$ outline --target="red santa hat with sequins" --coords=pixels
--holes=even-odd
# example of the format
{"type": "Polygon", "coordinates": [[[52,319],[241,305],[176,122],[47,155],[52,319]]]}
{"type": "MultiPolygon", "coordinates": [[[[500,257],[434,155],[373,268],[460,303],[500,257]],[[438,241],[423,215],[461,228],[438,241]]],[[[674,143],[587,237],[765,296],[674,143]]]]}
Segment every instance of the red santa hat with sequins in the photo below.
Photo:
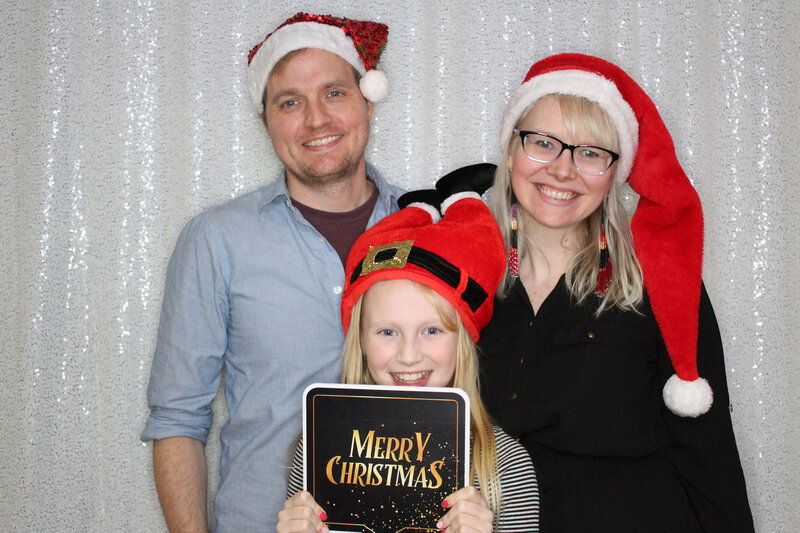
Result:
{"type": "Polygon", "coordinates": [[[263,96],[269,75],[276,64],[287,54],[295,50],[306,48],[315,48],[325,50],[340,56],[358,71],[362,76],[359,85],[364,97],[371,102],[377,102],[383,99],[388,92],[388,82],[384,73],[375,69],[387,42],[388,28],[385,24],[368,21],[363,21],[325,15],[298,13],[283,23],[250,51],[248,59],[248,90],[252,101],[259,114],[263,112],[263,96]]]}
{"type": "Polygon", "coordinates": [[[707,381],[698,375],[697,360],[698,323],[703,251],[703,216],[699,197],[678,162],[671,137],[653,102],[636,82],[616,65],[595,57],[577,54],[558,54],[534,64],[506,107],[501,126],[501,150],[507,147],[514,127],[526,109],[541,97],[550,94],[567,94],[586,98],[599,104],[613,121],[619,135],[620,153],[616,175],[618,184],[627,181],[640,198],[631,223],[636,254],[643,272],[644,284],[676,374],[669,378],[662,392],[668,409],[681,416],[696,417],[708,412],[713,401],[712,391],[707,381]]]}
{"type": "Polygon", "coordinates": [[[502,236],[493,215],[477,193],[466,191],[449,196],[440,206],[444,214],[440,217],[436,207],[416,202],[386,217],[359,237],[350,250],[346,264],[346,277],[341,309],[343,326],[346,334],[350,324],[352,309],[362,294],[379,280],[406,279],[426,285],[444,297],[457,311],[467,331],[475,342],[492,315],[494,295],[505,272],[505,252],[502,236]]]}

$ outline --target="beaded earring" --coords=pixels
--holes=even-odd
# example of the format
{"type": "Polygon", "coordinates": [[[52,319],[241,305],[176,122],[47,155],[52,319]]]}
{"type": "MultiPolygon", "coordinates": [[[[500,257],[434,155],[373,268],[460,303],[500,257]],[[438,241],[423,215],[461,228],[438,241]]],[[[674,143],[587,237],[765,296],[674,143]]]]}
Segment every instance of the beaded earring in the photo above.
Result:
{"type": "Polygon", "coordinates": [[[519,254],[517,246],[518,214],[517,212],[518,208],[516,203],[511,204],[511,230],[508,260],[508,269],[512,276],[519,277],[519,254]]]}
{"type": "Polygon", "coordinates": [[[610,255],[607,243],[605,227],[605,217],[603,217],[599,242],[600,254],[597,287],[594,294],[598,297],[603,297],[606,293],[612,279],[612,263],[610,259],[610,255]]]}

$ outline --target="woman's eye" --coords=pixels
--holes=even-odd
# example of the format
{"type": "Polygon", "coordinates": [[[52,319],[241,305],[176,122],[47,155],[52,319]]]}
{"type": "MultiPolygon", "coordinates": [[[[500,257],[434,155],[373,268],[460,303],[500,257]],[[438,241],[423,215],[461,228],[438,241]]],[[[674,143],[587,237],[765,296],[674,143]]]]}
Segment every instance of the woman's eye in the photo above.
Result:
{"type": "Polygon", "coordinates": [[[596,151],[589,149],[583,149],[581,153],[581,157],[588,159],[595,158],[599,157],[599,155],[596,151]]]}

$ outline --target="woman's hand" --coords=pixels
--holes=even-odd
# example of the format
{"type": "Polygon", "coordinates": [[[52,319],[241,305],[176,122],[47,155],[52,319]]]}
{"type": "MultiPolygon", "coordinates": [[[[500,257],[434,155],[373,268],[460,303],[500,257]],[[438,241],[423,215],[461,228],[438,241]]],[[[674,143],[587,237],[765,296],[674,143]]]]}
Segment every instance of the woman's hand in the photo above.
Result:
{"type": "Polygon", "coordinates": [[[449,495],[442,504],[448,511],[435,526],[449,533],[491,533],[493,526],[493,515],[486,500],[478,490],[472,486],[467,486],[449,495]]]}
{"type": "Polygon", "coordinates": [[[297,493],[285,501],[283,508],[278,515],[277,533],[328,533],[329,531],[323,522],[327,517],[324,511],[315,501],[309,492],[302,491],[297,493]]]}

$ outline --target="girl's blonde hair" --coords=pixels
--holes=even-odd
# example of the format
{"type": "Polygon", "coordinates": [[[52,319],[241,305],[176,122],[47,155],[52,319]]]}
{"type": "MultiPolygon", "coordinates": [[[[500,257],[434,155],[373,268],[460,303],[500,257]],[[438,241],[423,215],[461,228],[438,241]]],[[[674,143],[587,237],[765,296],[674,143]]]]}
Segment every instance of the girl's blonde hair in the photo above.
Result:
{"type": "MultiPolygon", "coordinates": [[[[501,507],[501,487],[498,470],[496,447],[491,419],[480,397],[477,348],[458,314],[454,318],[435,296],[435,291],[427,286],[417,282],[412,282],[414,286],[427,295],[435,305],[445,328],[457,333],[456,362],[454,376],[449,386],[460,388],[465,391],[470,400],[470,410],[472,443],[470,467],[470,478],[478,482],[494,516],[498,518],[501,507]]],[[[369,372],[361,339],[361,311],[365,291],[352,308],[349,328],[345,338],[342,359],[342,382],[348,384],[375,384],[369,372]]]]}
{"type": "MultiPolygon", "coordinates": [[[[568,291],[579,305],[594,295],[598,280],[600,253],[599,244],[601,228],[605,217],[606,238],[613,274],[611,282],[596,311],[598,317],[604,310],[615,307],[624,310],[636,310],[643,297],[643,281],[641,268],[635,254],[629,218],[620,197],[615,168],[608,193],[600,206],[587,220],[585,239],[568,265],[565,278],[568,291]]],[[[558,100],[567,132],[572,136],[587,135],[592,142],[615,151],[619,150],[618,134],[610,118],[598,104],[582,97],[558,94],[552,94],[541,98],[530,105],[520,116],[520,120],[526,116],[536,104],[546,98],[554,98],[558,100]]],[[[522,149],[519,137],[514,135],[509,141],[497,167],[490,207],[501,230],[507,253],[510,247],[512,233],[511,224],[511,206],[515,201],[511,183],[511,173],[508,162],[512,149],[522,149]]],[[[526,256],[528,244],[524,236],[524,224],[522,217],[518,217],[517,244],[520,262],[526,256]]],[[[507,271],[498,291],[500,295],[507,294],[515,278],[507,271]]]]}

